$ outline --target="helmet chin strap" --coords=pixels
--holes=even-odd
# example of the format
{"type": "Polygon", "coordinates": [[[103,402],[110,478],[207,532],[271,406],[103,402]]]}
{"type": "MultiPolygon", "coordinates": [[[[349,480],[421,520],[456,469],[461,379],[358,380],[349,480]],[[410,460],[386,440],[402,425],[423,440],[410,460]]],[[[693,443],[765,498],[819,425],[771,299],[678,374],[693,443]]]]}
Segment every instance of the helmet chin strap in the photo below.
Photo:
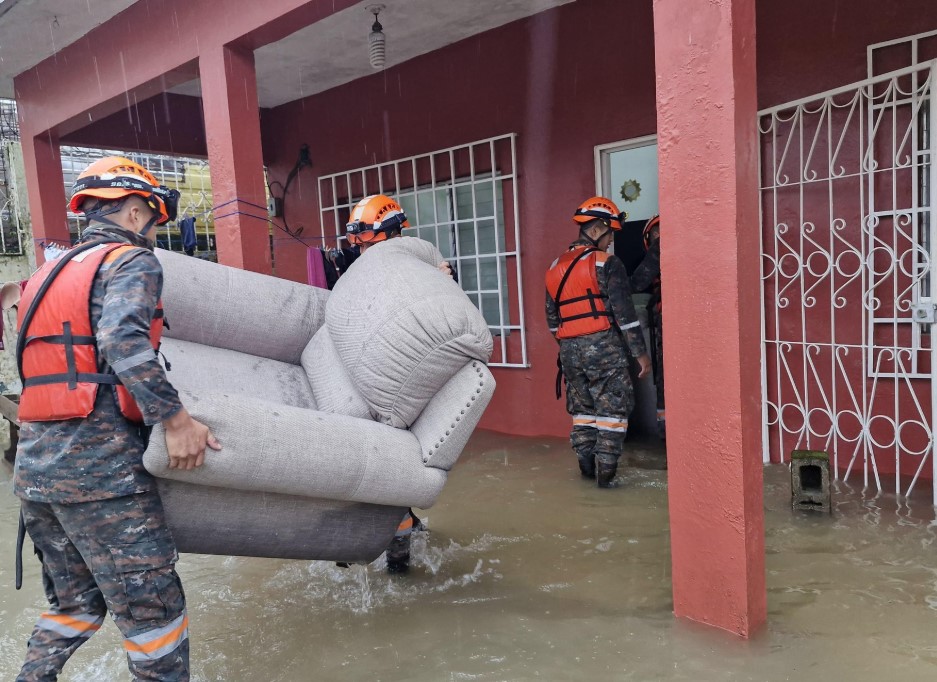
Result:
{"type": "Polygon", "coordinates": [[[594,239],[590,237],[587,231],[588,228],[580,228],[580,236],[589,241],[595,248],[599,248],[599,244],[605,237],[613,232],[608,222],[604,221],[602,222],[606,227],[606,231],[594,239]]]}
{"type": "Polygon", "coordinates": [[[146,238],[146,236],[157,222],[159,218],[159,215],[154,214],[141,230],[137,233],[142,237],[146,238]]]}
{"type": "Polygon", "coordinates": [[[154,213],[150,219],[139,232],[134,232],[107,217],[119,212],[123,207],[124,201],[110,203],[110,206],[102,210],[96,208],[85,212],[85,216],[89,223],[94,222],[100,223],[117,229],[126,234],[141,247],[152,248],[146,236],[157,222],[159,218],[158,214],[154,213]]]}

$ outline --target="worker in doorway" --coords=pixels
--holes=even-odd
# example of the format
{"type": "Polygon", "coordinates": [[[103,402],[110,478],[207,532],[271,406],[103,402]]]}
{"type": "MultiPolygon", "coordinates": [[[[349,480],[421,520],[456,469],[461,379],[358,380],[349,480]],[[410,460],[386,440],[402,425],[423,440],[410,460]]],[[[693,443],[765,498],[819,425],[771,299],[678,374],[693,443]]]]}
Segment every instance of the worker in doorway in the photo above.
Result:
{"type": "Polygon", "coordinates": [[[639,378],[650,372],[650,359],[646,351],[642,331],[634,309],[628,276],[622,261],[607,252],[616,231],[621,229],[624,216],[613,202],[603,197],[593,197],[576,209],[573,218],[579,229],[579,235],[564,254],[555,260],[546,273],[546,312],[549,328],[559,343],[561,371],[566,382],[567,410],[573,417],[571,440],[583,476],[595,480],[601,488],[615,487],[614,480],[628,426],[628,418],[635,404],[629,368],[629,353],[639,364],[639,378]]]}
{"type": "Polygon", "coordinates": [[[80,174],[72,190],[70,210],[84,214],[89,224],[78,245],[39,269],[28,282],[19,307],[17,356],[23,387],[18,416],[22,422],[14,475],[14,491],[21,499],[21,533],[28,532],[41,562],[43,585],[51,607],[39,617],[28,644],[18,682],[55,680],[71,655],[98,629],[109,611],[120,630],[133,679],[170,681],[189,680],[188,622],[182,585],[174,567],[178,555],[156,487],[141,461],[151,425],[163,424],[171,468],[191,469],[202,464],[206,448],[221,449],[208,427],[194,420],[183,406],[156,356],[163,324],[161,303],[162,269],[153,251],[155,226],[173,218],[178,195],[164,187],[142,166],[118,156],[97,160],[80,174]]]}
{"type": "Polygon", "coordinates": [[[660,216],[653,216],[645,225],[643,237],[645,249],[645,255],[642,261],[632,274],[630,279],[631,287],[634,292],[649,292],[651,296],[647,308],[652,350],[652,365],[657,397],[657,426],[659,438],[666,439],[665,403],[664,398],[664,375],[662,329],[661,277],[660,268],[660,216]]]}
{"type": "MultiPolygon", "coordinates": [[[[398,202],[383,194],[367,196],[359,202],[351,212],[347,226],[347,239],[353,245],[357,246],[363,255],[370,247],[388,240],[401,237],[403,229],[409,227],[408,219],[398,202]]],[[[388,574],[405,573],[409,570],[412,531],[426,529],[410,508],[399,525],[394,537],[386,551],[386,562],[388,574]]],[[[452,268],[446,260],[438,265],[439,270],[445,274],[452,276],[452,268]]]]}

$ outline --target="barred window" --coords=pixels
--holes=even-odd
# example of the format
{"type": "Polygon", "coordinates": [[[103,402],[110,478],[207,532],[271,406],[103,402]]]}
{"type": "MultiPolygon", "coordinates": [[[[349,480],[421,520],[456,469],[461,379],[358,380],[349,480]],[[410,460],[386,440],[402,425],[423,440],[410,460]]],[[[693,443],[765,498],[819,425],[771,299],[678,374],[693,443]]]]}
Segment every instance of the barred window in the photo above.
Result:
{"type": "Polygon", "coordinates": [[[407,234],[432,242],[453,267],[463,290],[482,313],[496,342],[492,366],[523,367],[528,365],[523,312],[517,197],[515,135],[510,134],[443,150],[331,175],[319,176],[319,198],[324,244],[332,246],[342,241],[350,210],[362,197],[381,192],[395,198],[407,214],[410,224],[407,234]]]}

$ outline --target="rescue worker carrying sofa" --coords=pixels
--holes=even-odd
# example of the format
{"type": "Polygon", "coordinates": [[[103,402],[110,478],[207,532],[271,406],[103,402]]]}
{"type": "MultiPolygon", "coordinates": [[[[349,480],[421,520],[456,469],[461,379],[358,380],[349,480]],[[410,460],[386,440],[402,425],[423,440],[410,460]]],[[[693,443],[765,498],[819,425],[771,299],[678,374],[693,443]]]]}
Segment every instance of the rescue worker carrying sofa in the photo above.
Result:
{"type": "Polygon", "coordinates": [[[622,260],[606,253],[613,239],[613,232],[621,229],[624,216],[613,202],[603,197],[592,197],[579,207],[572,218],[579,226],[579,236],[564,254],[554,261],[546,273],[546,312],[549,328],[559,343],[561,370],[566,382],[567,410],[573,417],[571,440],[583,476],[595,480],[601,488],[615,487],[614,480],[628,427],[628,418],[634,407],[634,395],[629,370],[628,353],[640,364],[639,379],[649,374],[651,362],[646,350],[642,330],[634,309],[628,275],[622,260]]]}
{"type": "Polygon", "coordinates": [[[88,218],[89,226],[78,245],[39,269],[27,284],[20,306],[17,358],[24,387],[19,408],[21,427],[13,490],[21,499],[21,521],[36,547],[50,609],[39,618],[27,645],[26,659],[17,681],[55,680],[70,656],[98,629],[109,611],[122,633],[129,667],[134,679],[172,681],[189,679],[188,621],[181,582],[174,569],[177,554],[156,487],[141,463],[149,426],[162,422],[171,466],[189,470],[202,464],[206,448],[221,449],[207,427],[193,419],[183,406],[156,356],[163,324],[161,303],[162,269],[154,253],[154,225],[173,220],[178,194],[164,187],[140,165],[118,156],[96,160],[76,179],[69,209],[88,218]]]}
{"type": "MultiPolygon", "coordinates": [[[[373,245],[401,236],[402,229],[409,227],[409,222],[401,206],[394,199],[382,194],[365,197],[353,208],[346,226],[348,242],[359,248],[362,254],[373,245]]],[[[424,530],[425,526],[410,508],[400,523],[393,539],[386,551],[386,565],[388,573],[395,574],[408,572],[410,559],[411,535],[414,530],[424,530]]],[[[437,266],[440,271],[451,276],[452,270],[448,262],[444,261],[437,266]]]]}

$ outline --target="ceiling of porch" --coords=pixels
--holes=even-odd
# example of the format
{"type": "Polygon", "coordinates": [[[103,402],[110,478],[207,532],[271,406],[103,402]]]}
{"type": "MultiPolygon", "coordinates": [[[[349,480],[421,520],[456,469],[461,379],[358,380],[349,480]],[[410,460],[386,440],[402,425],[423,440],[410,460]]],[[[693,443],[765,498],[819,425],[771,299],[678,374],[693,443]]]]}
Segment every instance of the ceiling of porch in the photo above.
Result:
{"type": "Polygon", "coordinates": [[[133,4],[136,0],[68,0],[0,0],[0,97],[13,98],[13,77],[46,59],[133,4]]]}
{"type": "MultiPolygon", "coordinates": [[[[255,53],[260,104],[264,107],[272,107],[335,87],[374,73],[368,59],[368,35],[374,18],[366,9],[374,0],[363,1],[310,26],[304,27],[282,40],[259,48],[255,53]]],[[[387,68],[471,36],[576,0],[384,0],[385,7],[380,16],[387,39],[387,68]]],[[[44,60],[133,4],[135,0],[0,0],[0,97],[13,97],[13,77],[44,60]]],[[[199,81],[195,80],[173,88],[173,93],[200,95],[199,81]]]]}
{"type": "MultiPolygon", "coordinates": [[[[367,0],[302,29],[278,42],[259,48],[255,53],[259,100],[262,107],[274,107],[375,73],[368,60],[368,37],[374,17],[365,8],[373,2],[367,0]]],[[[387,40],[387,68],[471,36],[575,0],[389,0],[382,0],[387,8],[379,15],[387,40]]],[[[200,93],[198,80],[171,89],[175,93],[195,95],[200,93]]]]}

